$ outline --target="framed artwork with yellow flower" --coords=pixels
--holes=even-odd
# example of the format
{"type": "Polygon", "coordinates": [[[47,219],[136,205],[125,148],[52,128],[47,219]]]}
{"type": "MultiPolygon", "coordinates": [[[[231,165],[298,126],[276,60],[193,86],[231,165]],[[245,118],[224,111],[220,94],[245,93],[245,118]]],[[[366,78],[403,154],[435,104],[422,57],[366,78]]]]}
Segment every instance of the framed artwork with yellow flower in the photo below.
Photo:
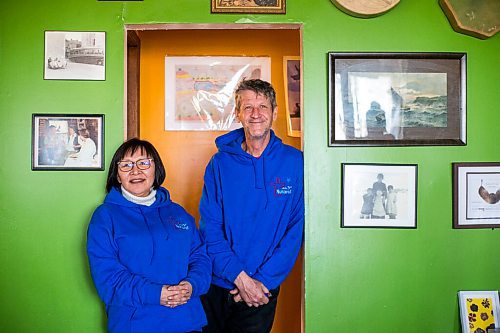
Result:
{"type": "Polygon", "coordinates": [[[498,291],[459,291],[458,296],[459,300],[460,312],[463,333],[485,333],[500,326],[499,321],[500,316],[499,309],[499,296],[498,291]]]}

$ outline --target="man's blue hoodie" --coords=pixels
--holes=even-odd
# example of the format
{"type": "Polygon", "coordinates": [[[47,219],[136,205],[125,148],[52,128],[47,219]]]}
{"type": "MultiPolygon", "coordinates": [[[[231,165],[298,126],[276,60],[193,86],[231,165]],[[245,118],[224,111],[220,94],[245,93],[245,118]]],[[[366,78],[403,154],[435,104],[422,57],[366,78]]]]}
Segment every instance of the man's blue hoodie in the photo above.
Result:
{"type": "Polygon", "coordinates": [[[122,333],[127,332],[141,333],[184,332],[198,330],[207,323],[199,297],[207,291],[210,284],[211,263],[192,217],[180,206],[171,201],[167,190],[161,187],[157,190],[155,202],[150,206],[139,205],[125,199],[119,189],[113,188],[106,197],[103,204],[95,210],[88,228],[87,249],[92,277],[99,295],[105,304],[108,317],[108,332],[122,333]],[[190,282],[193,288],[192,297],[186,304],[171,308],[160,305],[160,296],[163,285],[176,285],[184,280],[190,282]]]}
{"type": "Polygon", "coordinates": [[[293,267],[302,243],[304,222],[303,183],[303,157],[300,151],[283,143],[271,130],[270,141],[261,156],[256,158],[242,150],[241,145],[245,138],[243,129],[238,129],[216,138],[216,142],[219,152],[213,156],[206,169],[204,179],[204,187],[200,204],[200,230],[207,244],[207,251],[213,262],[212,284],[228,289],[235,288],[233,282],[241,271],[260,281],[269,289],[274,289],[280,285],[293,267]]]}

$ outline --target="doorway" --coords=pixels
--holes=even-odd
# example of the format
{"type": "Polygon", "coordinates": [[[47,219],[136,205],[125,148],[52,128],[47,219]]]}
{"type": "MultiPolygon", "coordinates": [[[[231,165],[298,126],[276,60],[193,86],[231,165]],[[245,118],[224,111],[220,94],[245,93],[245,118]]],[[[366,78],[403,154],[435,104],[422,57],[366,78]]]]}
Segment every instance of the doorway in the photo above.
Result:
{"type": "MultiPolygon", "coordinates": [[[[125,31],[126,55],[126,138],[138,137],[152,142],[159,151],[167,171],[167,177],[164,185],[170,192],[173,200],[181,205],[199,221],[198,205],[201,195],[205,167],[216,150],[214,142],[215,138],[225,133],[221,131],[165,131],[165,56],[265,56],[271,58],[271,81],[277,92],[278,117],[272,128],[285,143],[300,149],[302,144],[301,137],[288,136],[284,88],[283,57],[301,57],[302,26],[298,24],[143,24],[139,25],[127,25],[125,31]]],[[[282,286],[272,333],[299,333],[303,331],[303,258],[301,253],[291,273],[282,286]]]]}

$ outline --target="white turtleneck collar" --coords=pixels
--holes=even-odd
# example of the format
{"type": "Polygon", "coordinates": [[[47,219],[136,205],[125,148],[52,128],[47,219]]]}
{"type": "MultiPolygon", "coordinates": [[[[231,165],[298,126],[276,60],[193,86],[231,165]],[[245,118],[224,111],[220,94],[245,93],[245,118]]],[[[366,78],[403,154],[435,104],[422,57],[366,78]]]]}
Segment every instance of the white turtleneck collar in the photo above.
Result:
{"type": "Polygon", "coordinates": [[[127,191],[122,185],[121,187],[121,192],[125,199],[134,203],[141,205],[150,206],[155,202],[156,198],[156,190],[152,188],[148,196],[142,197],[136,196],[127,191]]]}

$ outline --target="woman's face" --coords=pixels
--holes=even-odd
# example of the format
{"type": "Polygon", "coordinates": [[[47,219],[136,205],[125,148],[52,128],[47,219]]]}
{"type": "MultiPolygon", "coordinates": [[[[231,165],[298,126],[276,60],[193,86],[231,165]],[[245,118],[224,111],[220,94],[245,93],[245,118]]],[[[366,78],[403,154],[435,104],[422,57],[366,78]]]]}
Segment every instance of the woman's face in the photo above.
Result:
{"type": "Polygon", "coordinates": [[[148,160],[149,157],[140,148],[133,154],[127,153],[120,162],[133,162],[133,168],[129,171],[123,171],[118,167],[118,181],[123,187],[127,191],[136,196],[143,197],[149,195],[151,189],[154,183],[155,175],[155,170],[154,161],[150,161],[151,164],[149,168],[144,169],[145,165],[143,162],[141,165],[141,169],[138,168],[136,162],[142,160],[148,160]]]}

